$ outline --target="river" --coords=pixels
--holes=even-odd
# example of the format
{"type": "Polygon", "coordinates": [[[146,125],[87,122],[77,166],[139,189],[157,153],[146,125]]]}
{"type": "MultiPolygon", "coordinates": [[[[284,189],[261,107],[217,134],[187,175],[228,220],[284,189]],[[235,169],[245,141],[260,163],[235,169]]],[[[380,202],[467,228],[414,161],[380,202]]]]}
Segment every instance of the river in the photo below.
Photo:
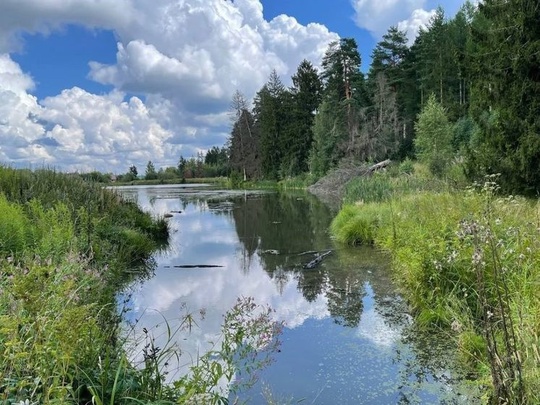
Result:
{"type": "MultiPolygon", "coordinates": [[[[171,380],[186,372],[188,367],[218,339],[224,313],[234,305],[238,297],[253,297],[257,303],[273,307],[275,319],[284,323],[280,351],[273,355],[274,362],[259,373],[257,383],[249,389],[230,396],[231,403],[264,404],[268,403],[349,404],[473,404],[478,403],[455,368],[452,348],[447,346],[445,336],[427,335],[416,328],[392,280],[388,257],[372,248],[352,248],[338,245],[329,237],[328,228],[334,213],[314,197],[303,193],[215,190],[203,185],[145,186],[116,188],[122,195],[157,215],[172,214],[170,221],[171,237],[169,249],[155,255],[155,268],[152,276],[137,283],[123,295],[127,322],[132,325],[134,335],[140,337],[144,329],[151,332],[158,346],[176,344],[182,352],[181,361],[170,369],[167,378],[171,380]],[[175,335],[172,342],[167,343],[167,324],[173,331],[187,311],[204,315],[195,318],[191,329],[175,335]],[[314,269],[304,270],[302,266],[316,256],[309,251],[332,252],[314,269]]],[[[135,359],[142,348],[134,347],[135,359]]]]}

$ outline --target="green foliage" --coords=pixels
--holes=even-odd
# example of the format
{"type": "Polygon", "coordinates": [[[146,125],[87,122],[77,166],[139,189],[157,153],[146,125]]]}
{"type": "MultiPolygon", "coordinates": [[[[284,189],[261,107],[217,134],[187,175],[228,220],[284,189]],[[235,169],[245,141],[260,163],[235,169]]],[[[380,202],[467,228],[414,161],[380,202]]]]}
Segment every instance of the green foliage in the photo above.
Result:
{"type": "Polygon", "coordinates": [[[111,179],[111,174],[102,173],[98,171],[91,171],[93,172],[79,174],[84,180],[93,182],[102,183],[110,183],[111,179]]]}
{"type": "Polygon", "coordinates": [[[178,395],[178,403],[187,403],[198,400],[208,404],[222,404],[226,403],[225,393],[219,391],[219,383],[224,377],[226,381],[235,382],[229,388],[233,395],[239,390],[251,387],[257,380],[257,372],[272,362],[272,354],[278,350],[280,344],[278,337],[281,332],[282,325],[272,320],[272,312],[270,308],[257,305],[252,298],[239,298],[234,307],[225,314],[222,329],[221,341],[217,348],[208,352],[199,358],[196,365],[191,368],[191,373],[172,384],[178,395]],[[236,380],[235,375],[243,377],[236,380]]]}
{"type": "Polygon", "coordinates": [[[365,97],[365,90],[364,77],[360,70],[361,58],[356,42],[353,38],[343,38],[329,44],[322,61],[322,67],[321,78],[323,82],[322,102],[315,117],[313,129],[313,143],[309,159],[310,172],[319,177],[326,174],[330,168],[336,166],[339,160],[344,157],[350,157],[362,152],[367,142],[360,142],[358,117],[361,113],[359,109],[365,97]]]}
{"type": "Polygon", "coordinates": [[[444,110],[442,106],[435,100],[435,96],[433,94],[429,99],[419,115],[415,125],[417,136],[415,140],[415,145],[419,161],[426,163],[434,174],[439,176],[443,175],[453,155],[452,146],[452,131],[444,110]]]}
{"type": "Polygon", "coordinates": [[[501,173],[500,183],[505,191],[537,195],[540,188],[540,143],[538,135],[540,131],[540,123],[538,119],[540,82],[538,71],[539,59],[540,30],[538,24],[540,17],[540,10],[536,1],[526,0],[516,0],[504,2],[490,0],[481,3],[473,22],[472,37],[468,47],[471,60],[472,82],[471,115],[479,127],[475,145],[471,146],[467,159],[469,174],[475,179],[480,179],[486,174],[501,173]]]}
{"type": "Polygon", "coordinates": [[[129,169],[129,173],[134,177],[132,178],[137,178],[138,174],[138,171],[136,166],[135,165],[131,165],[129,169]]]}
{"type": "Polygon", "coordinates": [[[453,135],[452,146],[455,153],[463,154],[471,143],[471,141],[473,134],[477,130],[476,126],[474,122],[471,118],[467,116],[459,119],[453,126],[453,135]]]}
{"type": "MultiPolygon", "coordinates": [[[[264,176],[269,179],[276,180],[279,178],[279,171],[282,166],[283,160],[283,155],[288,146],[287,125],[290,119],[291,114],[292,98],[291,94],[284,86],[276,71],[273,70],[267,82],[257,94],[254,101],[254,116],[260,135],[261,169],[264,176]]],[[[283,168],[288,168],[292,162],[286,162],[283,168]]]]}
{"type": "Polygon", "coordinates": [[[320,177],[326,174],[330,168],[334,166],[337,162],[337,158],[335,154],[337,140],[340,136],[338,132],[339,130],[336,124],[336,117],[334,116],[329,103],[324,100],[317,114],[314,119],[313,134],[313,141],[312,148],[310,152],[309,163],[310,171],[315,177],[320,177]]]}
{"type": "Polygon", "coordinates": [[[308,173],[304,173],[300,175],[295,177],[289,177],[282,180],[278,183],[278,187],[283,190],[300,189],[306,189],[317,181],[316,177],[308,173]]]}
{"type": "Polygon", "coordinates": [[[29,222],[21,206],[8,202],[3,195],[0,194],[0,252],[4,257],[12,255],[18,257],[27,247],[31,239],[31,235],[29,231],[29,222]]]}
{"type": "MultiPolygon", "coordinates": [[[[145,259],[167,236],[167,225],[163,219],[156,220],[141,212],[136,204],[124,201],[111,191],[102,189],[75,176],[68,176],[46,171],[34,172],[0,168],[0,183],[5,194],[0,195],[0,402],[43,404],[166,404],[183,403],[189,399],[210,404],[227,403],[224,394],[215,390],[224,379],[230,383],[239,367],[244,374],[255,378],[255,372],[269,363],[273,352],[277,349],[280,326],[273,321],[270,310],[256,305],[252,299],[243,299],[226,315],[220,347],[202,356],[189,374],[172,385],[166,384],[164,379],[166,363],[179,358],[181,353],[178,347],[171,344],[175,332],[168,328],[169,342],[165,347],[157,347],[153,338],[147,334],[143,351],[144,363],[139,368],[128,361],[125,342],[119,328],[120,317],[116,309],[116,295],[123,282],[133,280],[131,274],[137,261],[145,259]],[[59,193],[64,196],[61,202],[57,198],[59,193]],[[51,192],[51,184],[58,187],[51,192]]],[[[180,328],[192,328],[193,315],[187,313],[180,328]]]]}
{"type": "Polygon", "coordinates": [[[145,177],[146,180],[153,180],[158,178],[157,172],[154,165],[152,161],[148,161],[146,168],[145,177]]]}
{"type": "Polygon", "coordinates": [[[279,174],[281,179],[301,174],[308,171],[308,160],[313,138],[313,123],[315,112],[319,105],[321,98],[322,84],[317,71],[310,62],[304,59],[299,66],[296,73],[292,76],[293,86],[291,89],[292,101],[291,99],[292,106],[284,130],[281,142],[284,151],[279,174]]]}
{"type": "Polygon", "coordinates": [[[405,160],[400,163],[399,167],[399,171],[402,175],[403,174],[409,175],[414,173],[414,164],[410,159],[406,158],[405,160]]]}
{"type": "Polygon", "coordinates": [[[332,233],[339,242],[355,245],[360,244],[373,244],[376,230],[379,225],[382,218],[380,211],[371,207],[367,206],[363,209],[359,210],[357,206],[345,205],[340,211],[332,223],[331,228],[332,233]]]}
{"type": "MultiPolygon", "coordinates": [[[[346,185],[344,200],[346,204],[353,204],[359,202],[365,203],[384,202],[391,199],[417,192],[433,190],[437,191],[444,190],[448,190],[452,188],[447,182],[430,176],[424,177],[420,175],[410,176],[401,174],[401,164],[396,176],[392,176],[392,172],[384,173],[376,173],[371,176],[363,176],[355,178],[346,185]]],[[[416,169],[414,165],[409,161],[404,161],[405,166],[404,170],[421,172],[421,169],[416,169]]]]}
{"type": "Polygon", "coordinates": [[[538,278],[540,263],[537,229],[539,204],[517,198],[498,198],[495,193],[497,189],[491,177],[477,191],[456,193],[442,192],[413,192],[387,201],[345,206],[332,225],[332,232],[338,240],[350,243],[373,240],[375,244],[390,251],[393,258],[396,275],[421,324],[427,327],[443,328],[454,335],[464,353],[463,359],[479,374],[478,382],[492,381],[494,395],[510,403],[538,403],[539,354],[530,347],[538,344],[538,321],[540,317],[540,301],[537,289],[531,288],[531,282],[538,278]]]}

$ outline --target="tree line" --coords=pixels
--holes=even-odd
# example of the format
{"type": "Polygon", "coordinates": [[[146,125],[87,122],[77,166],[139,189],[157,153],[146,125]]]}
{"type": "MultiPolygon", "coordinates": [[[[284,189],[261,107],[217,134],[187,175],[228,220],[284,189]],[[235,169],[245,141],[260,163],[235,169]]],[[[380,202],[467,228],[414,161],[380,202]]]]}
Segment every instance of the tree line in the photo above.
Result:
{"type": "Polygon", "coordinates": [[[529,193],[538,192],[540,184],[540,123],[538,119],[540,88],[540,9],[536,0],[486,0],[477,6],[466,2],[453,18],[446,18],[443,8],[438,8],[427,27],[422,29],[412,45],[408,47],[406,34],[393,25],[373,49],[369,71],[365,74],[360,70],[361,56],[354,38],[343,38],[329,45],[323,58],[320,71],[309,61],[303,60],[292,77],[292,86],[287,88],[274,70],[250,103],[239,91],[232,98],[232,129],[227,148],[230,169],[245,179],[281,179],[309,172],[316,177],[321,177],[345,158],[359,162],[374,162],[389,158],[395,160],[415,158],[425,162],[435,175],[443,175],[452,162],[460,162],[469,178],[476,179],[486,174],[499,173],[502,184],[507,190],[529,193]]]}

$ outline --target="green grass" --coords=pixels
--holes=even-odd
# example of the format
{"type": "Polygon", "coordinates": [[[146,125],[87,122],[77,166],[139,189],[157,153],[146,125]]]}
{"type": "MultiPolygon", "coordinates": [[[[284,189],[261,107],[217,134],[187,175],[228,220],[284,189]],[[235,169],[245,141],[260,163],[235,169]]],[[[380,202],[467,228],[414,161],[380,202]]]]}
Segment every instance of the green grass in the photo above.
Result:
{"type": "Polygon", "coordinates": [[[513,197],[499,197],[492,177],[474,190],[453,191],[454,185],[425,185],[427,179],[396,180],[383,175],[356,182],[349,196],[355,195],[364,202],[345,205],[332,224],[332,233],[337,240],[346,243],[372,243],[389,251],[392,257],[395,277],[400,283],[404,294],[414,309],[418,325],[445,330],[457,342],[465,363],[477,372],[479,384],[491,384],[494,375],[499,383],[493,384],[493,392],[516,403],[540,403],[540,355],[538,349],[540,341],[540,204],[536,201],[513,197]]]}
{"type": "MultiPolygon", "coordinates": [[[[167,243],[168,231],[166,222],[141,211],[134,203],[125,201],[112,191],[84,181],[79,177],[46,170],[17,170],[0,166],[0,404],[14,404],[27,401],[31,404],[173,404],[204,397],[209,404],[224,403],[225,399],[215,390],[223,377],[232,380],[239,359],[252,358],[251,353],[261,348],[255,339],[261,336],[271,336],[271,343],[263,350],[270,354],[277,343],[277,330],[268,310],[262,311],[249,299],[240,300],[225,318],[223,345],[198,359],[190,374],[172,385],[164,382],[164,363],[181,354],[181,350],[171,342],[175,332],[170,330],[170,342],[164,347],[155,347],[150,335],[144,354],[144,364],[137,366],[130,363],[126,354],[130,345],[120,330],[121,314],[117,309],[116,296],[121,287],[152,269],[145,265],[153,252],[167,243]]],[[[266,364],[248,363],[248,375],[266,364]]],[[[186,322],[192,319],[192,315],[186,314],[186,322]]]]}
{"type": "Polygon", "coordinates": [[[317,181],[317,177],[308,173],[306,173],[301,175],[284,179],[278,182],[278,187],[283,190],[292,190],[299,189],[301,190],[306,189],[317,181]]]}

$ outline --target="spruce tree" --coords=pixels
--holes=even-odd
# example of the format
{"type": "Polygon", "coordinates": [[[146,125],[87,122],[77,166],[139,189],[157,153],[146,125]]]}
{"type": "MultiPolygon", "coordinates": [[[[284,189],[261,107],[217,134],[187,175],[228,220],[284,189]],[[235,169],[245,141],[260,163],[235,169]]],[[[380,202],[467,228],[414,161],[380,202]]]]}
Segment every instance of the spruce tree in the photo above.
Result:
{"type": "Polygon", "coordinates": [[[539,118],[540,104],[540,9],[538,0],[486,0],[479,4],[479,10],[474,20],[470,48],[472,60],[473,85],[471,99],[471,113],[479,128],[472,142],[468,158],[469,174],[474,177],[492,173],[500,173],[502,185],[507,191],[519,192],[536,195],[540,192],[540,122],[539,118]]]}

